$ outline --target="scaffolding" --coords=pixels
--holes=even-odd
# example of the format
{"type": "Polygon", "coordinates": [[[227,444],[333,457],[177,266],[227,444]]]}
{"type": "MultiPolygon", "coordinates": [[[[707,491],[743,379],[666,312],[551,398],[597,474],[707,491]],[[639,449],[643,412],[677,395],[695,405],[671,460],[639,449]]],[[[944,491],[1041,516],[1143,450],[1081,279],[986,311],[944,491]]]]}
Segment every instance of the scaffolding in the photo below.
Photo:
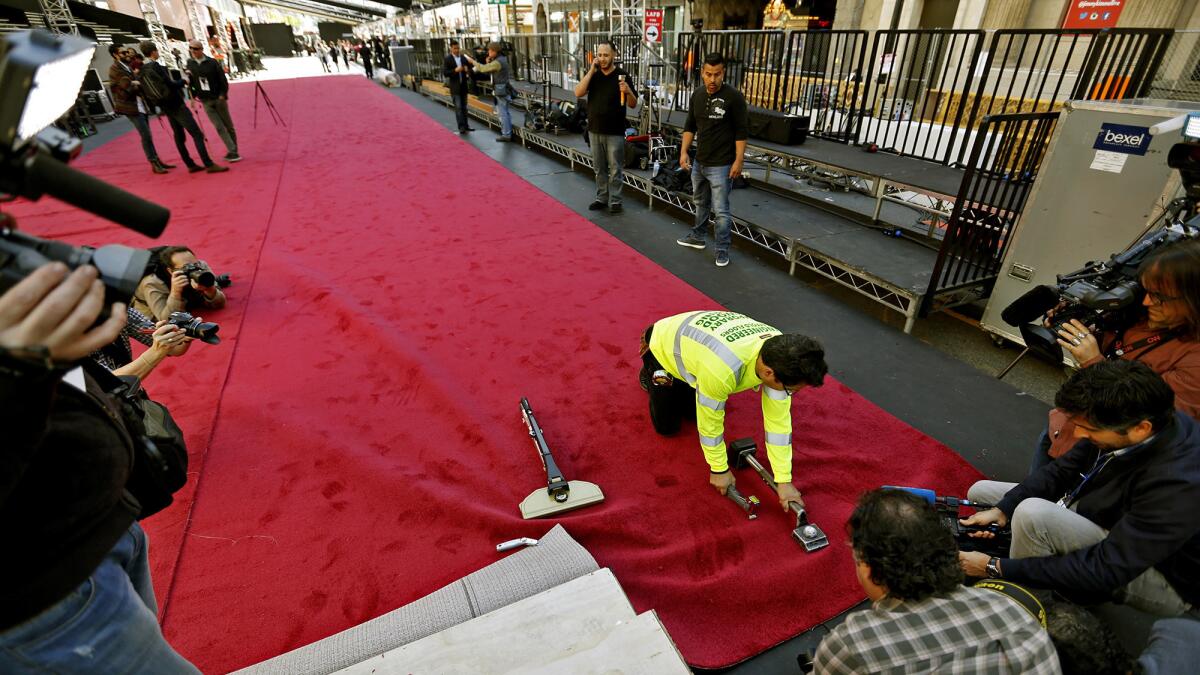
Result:
{"type": "Polygon", "coordinates": [[[169,49],[169,38],[162,23],[154,0],[138,0],[139,8],[146,23],[150,41],[156,45],[161,59],[165,65],[182,70],[183,66],[169,49]]]}
{"type": "Polygon", "coordinates": [[[629,34],[642,36],[645,4],[645,0],[610,0],[610,32],[614,35],[629,34]]]}
{"type": "Polygon", "coordinates": [[[38,0],[43,12],[48,29],[52,32],[59,34],[79,35],[78,28],[66,0],[38,0]]]}
{"type": "Polygon", "coordinates": [[[465,28],[469,34],[476,34],[480,33],[480,17],[479,0],[463,0],[464,16],[466,24],[465,28]]]}
{"type": "Polygon", "coordinates": [[[193,39],[201,41],[202,43],[206,42],[207,32],[195,2],[195,0],[182,0],[186,11],[193,39]]]}

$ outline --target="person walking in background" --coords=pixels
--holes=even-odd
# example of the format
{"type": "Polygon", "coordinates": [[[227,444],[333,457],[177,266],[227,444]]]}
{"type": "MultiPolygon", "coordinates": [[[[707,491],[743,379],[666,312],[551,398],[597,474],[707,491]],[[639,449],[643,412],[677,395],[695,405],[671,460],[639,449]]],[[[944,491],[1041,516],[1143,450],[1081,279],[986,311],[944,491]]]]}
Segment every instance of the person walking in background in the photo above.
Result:
{"type": "Polygon", "coordinates": [[[359,52],[360,61],[365,71],[365,74],[368,79],[373,79],[374,64],[373,61],[373,53],[369,42],[364,41],[361,45],[359,52]]]}
{"type": "Polygon", "coordinates": [[[705,56],[702,70],[703,86],[693,92],[680,147],[680,167],[691,172],[694,204],[696,208],[695,225],[689,234],[677,240],[678,245],[704,250],[708,217],[713,213],[716,256],[715,263],[719,268],[728,265],[732,223],[729,202],[732,178],[741,174],[748,135],[748,109],[744,96],[734,88],[724,83],[725,68],[723,55],[715,52],[705,56]],[[697,142],[696,161],[692,163],[688,152],[694,138],[697,142]]]}
{"type": "Polygon", "coordinates": [[[229,84],[223,68],[216,60],[204,54],[203,45],[199,40],[193,40],[189,42],[190,57],[187,64],[192,95],[201,102],[210,120],[227,149],[224,159],[229,162],[238,162],[242,159],[238,150],[237,133],[231,118],[228,105],[229,84]]]}
{"type": "MultiPolygon", "coordinates": [[[[328,53],[323,47],[319,47],[316,51],[317,54],[324,72],[327,73],[331,72],[328,61],[328,53]]],[[[310,46],[310,52],[313,50],[310,46]]]]}
{"type": "Polygon", "coordinates": [[[588,208],[592,210],[608,209],[611,214],[618,214],[623,210],[621,195],[623,180],[625,133],[627,126],[626,109],[637,106],[637,98],[628,81],[628,75],[614,64],[615,48],[612,42],[602,41],[596,47],[592,66],[574,88],[576,98],[587,97],[587,121],[597,189],[595,198],[588,208]]]}
{"type": "Polygon", "coordinates": [[[339,47],[340,51],[346,70],[348,71],[350,70],[349,61],[349,54],[348,50],[344,42],[339,47]]]}
{"type": "Polygon", "coordinates": [[[501,134],[495,141],[500,142],[508,142],[512,140],[512,123],[510,107],[514,94],[511,78],[511,69],[506,56],[502,53],[503,49],[501,43],[493,41],[488,44],[487,49],[488,55],[486,64],[480,64],[469,56],[467,57],[474,67],[477,73],[486,74],[491,74],[498,113],[501,124],[501,134]]]}
{"type": "Polygon", "coordinates": [[[338,63],[339,53],[336,44],[329,44],[328,53],[329,57],[332,62],[333,67],[336,71],[341,72],[338,63]]]}

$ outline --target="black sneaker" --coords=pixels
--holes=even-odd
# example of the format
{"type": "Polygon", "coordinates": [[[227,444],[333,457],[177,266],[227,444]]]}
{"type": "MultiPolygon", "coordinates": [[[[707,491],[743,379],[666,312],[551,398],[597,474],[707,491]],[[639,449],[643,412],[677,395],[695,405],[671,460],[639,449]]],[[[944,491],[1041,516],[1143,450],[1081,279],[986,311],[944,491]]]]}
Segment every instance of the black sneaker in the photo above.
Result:
{"type": "Polygon", "coordinates": [[[228,167],[215,164],[211,164],[203,169],[208,173],[218,173],[230,171],[228,167]]]}
{"type": "Polygon", "coordinates": [[[703,250],[706,246],[705,239],[694,236],[690,231],[686,236],[677,240],[677,244],[687,247],[703,250]]]}
{"type": "Polygon", "coordinates": [[[651,371],[644,365],[639,372],[639,384],[643,390],[648,392],[651,382],[651,371]]]}
{"type": "Polygon", "coordinates": [[[610,214],[619,214],[623,212],[623,205],[619,204],[611,204],[608,208],[610,214]]]}
{"type": "Polygon", "coordinates": [[[723,267],[728,265],[730,261],[729,257],[727,252],[723,251],[719,251],[716,255],[715,263],[717,267],[723,267]]]}
{"type": "Polygon", "coordinates": [[[159,166],[160,166],[165,169],[171,169],[176,168],[176,165],[167,164],[160,159],[158,161],[157,159],[159,166]]]}
{"type": "Polygon", "coordinates": [[[495,139],[496,142],[511,142],[512,140],[511,136],[500,136],[495,139]]]}
{"type": "Polygon", "coordinates": [[[224,158],[224,160],[230,163],[234,163],[242,161],[242,157],[236,153],[228,153],[224,158]]]}
{"type": "Polygon", "coordinates": [[[588,207],[589,210],[594,211],[602,210],[606,208],[606,203],[597,200],[590,203],[588,207]]]}
{"type": "Polygon", "coordinates": [[[188,165],[187,168],[189,173],[197,173],[205,170],[205,167],[198,165],[188,165]]]}

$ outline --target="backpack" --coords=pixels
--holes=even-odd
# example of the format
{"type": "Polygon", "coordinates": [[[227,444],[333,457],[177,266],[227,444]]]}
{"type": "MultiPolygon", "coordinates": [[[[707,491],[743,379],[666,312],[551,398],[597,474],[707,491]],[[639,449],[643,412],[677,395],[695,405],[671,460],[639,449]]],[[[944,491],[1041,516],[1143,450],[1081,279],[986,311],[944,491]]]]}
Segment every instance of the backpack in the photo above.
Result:
{"type": "Polygon", "coordinates": [[[152,66],[146,65],[139,72],[139,79],[142,94],[148,103],[155,105],[165,102],[170,96],[170,89],[163,74],[162,66],[152,66]]]}

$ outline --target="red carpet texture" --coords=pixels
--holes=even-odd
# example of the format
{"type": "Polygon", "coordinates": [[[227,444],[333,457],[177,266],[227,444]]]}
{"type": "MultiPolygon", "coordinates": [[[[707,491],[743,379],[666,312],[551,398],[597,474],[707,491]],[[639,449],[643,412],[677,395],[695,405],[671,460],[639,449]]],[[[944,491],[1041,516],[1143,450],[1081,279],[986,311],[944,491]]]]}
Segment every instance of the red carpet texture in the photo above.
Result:
{"type": "MultiPolygon", "coordinates": [[[[775,506],[753,521],[711,490],[693,428],[666,440],[651,431],[645,395],[637,385],[637,336],[649,322],[675,312],[716,307],[710,300],[363,77],[264,82],[289,127],[250,123],[252,88],[235,84],[231,104],[247,160],[223,175],[151,175],[133,133],[84,158],[81,168],[172,207],[175,217],[162,243],[188,242],[219,271],[235,275],[228,308],[209,317],[222,323],[222,345],[199,345],[152,376],[148,389],[172,408],[188,433],[195,473],[179,504],[149,521],[154,575],[168,640],[207,673],[235,669],[332,634],[403,605],[497,559],[496,542],[545,533],[554,521],[522,521],[516,504],[545,480],[519,415],[518,398],[528,396],[565,473],[601,485],[608,500],[560,518],[568,531],[614,572],[639,612],[655,608],[690,664],[716,668],[753,656],[860,601],[843,526],[860,491],[884,484],[911,484],[959,495],[978,474],[948,449],[897,420],[837,382],[795,396],[795,474],[813,517],[831,536],[829,548],[806,555],[790,537],[791,521],[775,506]]],[[[26,229],[82,242],[150,242],[47,201],[21,207],[26,229]]],[[[762,436],[758,396],[751,394],[730,403],[726,437],[762,436]]],[[[763,483],[747,469],[738,476],[743,491],[773,503],[763,483]]],[[[174,159],[174,146],[156,122],[156,142],[163,157],[174,159]]]]}

